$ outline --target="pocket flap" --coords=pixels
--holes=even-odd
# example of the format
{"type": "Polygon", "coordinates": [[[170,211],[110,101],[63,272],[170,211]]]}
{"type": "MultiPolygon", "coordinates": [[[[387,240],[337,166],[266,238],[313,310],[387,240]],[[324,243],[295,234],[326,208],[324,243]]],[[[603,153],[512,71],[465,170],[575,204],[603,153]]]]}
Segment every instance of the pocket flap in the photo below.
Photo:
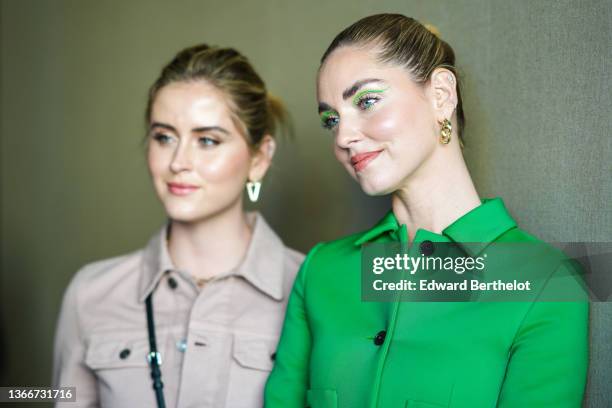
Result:
{"type": "Polygon", "coordinates": [[[257,337],[252,335],[238,334],[234,334],[233,357],[241,366],[248,368],[256,369],[264,371],[271,371],[274,363],[273,359],[273,355],[275,351],[277,341],[267,338],[257,337]]]}
{"type": "MultiPolygon", "coordinates": [[[[124,334],[110,335],[105,334],[101,335],[93,335],[90,340],[86,353],[85,361],[86,365],[92,369],[106,369],[130,367],[142,367],[148,365],[147,358],[149,351],[148,337],[136,336],[132,336],[124,334]]],[[[165,348],[165,339],[158,338],[157,342],[158,349],[161,353],[165,348]]]]}

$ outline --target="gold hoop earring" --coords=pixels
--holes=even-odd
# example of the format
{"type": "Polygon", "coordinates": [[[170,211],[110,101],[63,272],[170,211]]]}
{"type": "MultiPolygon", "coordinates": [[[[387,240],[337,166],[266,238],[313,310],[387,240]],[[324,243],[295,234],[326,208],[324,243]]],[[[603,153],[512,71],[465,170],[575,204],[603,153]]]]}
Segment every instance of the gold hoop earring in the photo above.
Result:
{"type": "Polygon", "coordinates": [[[452,127],[451,123],[449,119],[443,119],[445,120],[438,122],[441,126],[440,135],[440,142],[445,145],[449,143],[451,139],[452,127]]]}

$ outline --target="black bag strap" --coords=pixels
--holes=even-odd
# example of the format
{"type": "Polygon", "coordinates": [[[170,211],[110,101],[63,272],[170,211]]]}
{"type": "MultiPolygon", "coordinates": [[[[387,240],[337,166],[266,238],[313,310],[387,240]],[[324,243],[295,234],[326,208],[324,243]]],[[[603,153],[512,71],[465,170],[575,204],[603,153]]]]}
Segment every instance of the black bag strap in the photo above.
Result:
{"type": "Polygon", "coordinates": [[[161,379],[161,372],[160,368],[161,362],[161,355],[157,350],[155,330],[153,314],[152,297],[152,292],[146,297],[146,304],[147,324],[149,341],[150,351],[147,357],[151,370],[151,377],[153,381],[153,388],[155,392],[158,408],[165,408],[165,405],[163,391],[163,383],[161,379]]]}

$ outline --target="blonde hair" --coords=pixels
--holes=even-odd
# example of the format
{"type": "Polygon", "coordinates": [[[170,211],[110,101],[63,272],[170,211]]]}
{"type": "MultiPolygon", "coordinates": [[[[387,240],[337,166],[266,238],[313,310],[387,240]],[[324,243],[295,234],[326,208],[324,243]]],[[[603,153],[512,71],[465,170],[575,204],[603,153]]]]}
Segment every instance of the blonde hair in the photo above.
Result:
{"type": "Polygon", "coordinates": [[[349,45],[361,45],[374,44],[380,47],[379,58],[382,62],[396,63],[406,68],[415,82],[423,84],[428,81],[433,71],[437,68],[444,68],[452,72],[457,79],[457,97],[458,101],[456,109],[459,140],[463,143],[463,134],[465,126],[465,118],[463,110],[461,94],[461,86],[455,64],[455,55],[451,46],[440,38],[438,30],[431,25],[425,26],[413,18],[398,14],[378,14],[363,18],[345,29],[335,37],[321,58],[322,65],[329,55],[338,47],[349,45]]]}
{"type": "Polygon", "coordinates": [[[150,124],[152,106],[160,89],[169,84],[177,82],[206,81],[225,93],[227,96],[238,127],[242,129],[249,145],[254,148],[259,144],[265,135],[275,136],[279,128],[290,132],[290,119],[288,113],[281,100],[268,92],[264,82],[251,65],[247,58],[234,49],[217,47],[201,44],[181,50],[162,70],[160,75],[150,88],[148,94],[148,99],[145,114],[146,126],[150,124]]]}

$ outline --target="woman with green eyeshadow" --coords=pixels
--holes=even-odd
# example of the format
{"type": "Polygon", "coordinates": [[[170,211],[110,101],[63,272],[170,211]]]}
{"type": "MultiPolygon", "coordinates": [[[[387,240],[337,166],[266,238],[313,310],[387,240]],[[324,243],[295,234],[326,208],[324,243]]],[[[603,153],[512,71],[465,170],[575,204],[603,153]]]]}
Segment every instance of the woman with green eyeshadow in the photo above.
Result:
{"type": "Polygon", "coordinates": [[[322,123],[334,136],[334,154],[367,195],[392,195],[392,210],[371,230],[317,245],[309,253],[298,274],[289,302],[274,368],[266,385],[265,402],[267,408],[452,407],[579,407],[583,397],[588,361],[588,302],[536,302],[545,292],[541,287],[518,302],[453,302],[409,301],[397,296],[386,302],[363,301],[362,295],[362,252],[374,244],[399,243],[410,257],[433,258],[452,250],[469,258],[499,254],[501,243],[525,243],[543,248],[546,267],[517,257],[504,260],[508,267],[522,267],[546,277],[571,274],[563,255],[518,227],[500,198],[480,199],[462,155],[464,115],[453,49],[434,32],[413,19],[402,15],[382,14],[361,19],[340,33],[324,53],[318,75],[318,101],[322,123]]]}

